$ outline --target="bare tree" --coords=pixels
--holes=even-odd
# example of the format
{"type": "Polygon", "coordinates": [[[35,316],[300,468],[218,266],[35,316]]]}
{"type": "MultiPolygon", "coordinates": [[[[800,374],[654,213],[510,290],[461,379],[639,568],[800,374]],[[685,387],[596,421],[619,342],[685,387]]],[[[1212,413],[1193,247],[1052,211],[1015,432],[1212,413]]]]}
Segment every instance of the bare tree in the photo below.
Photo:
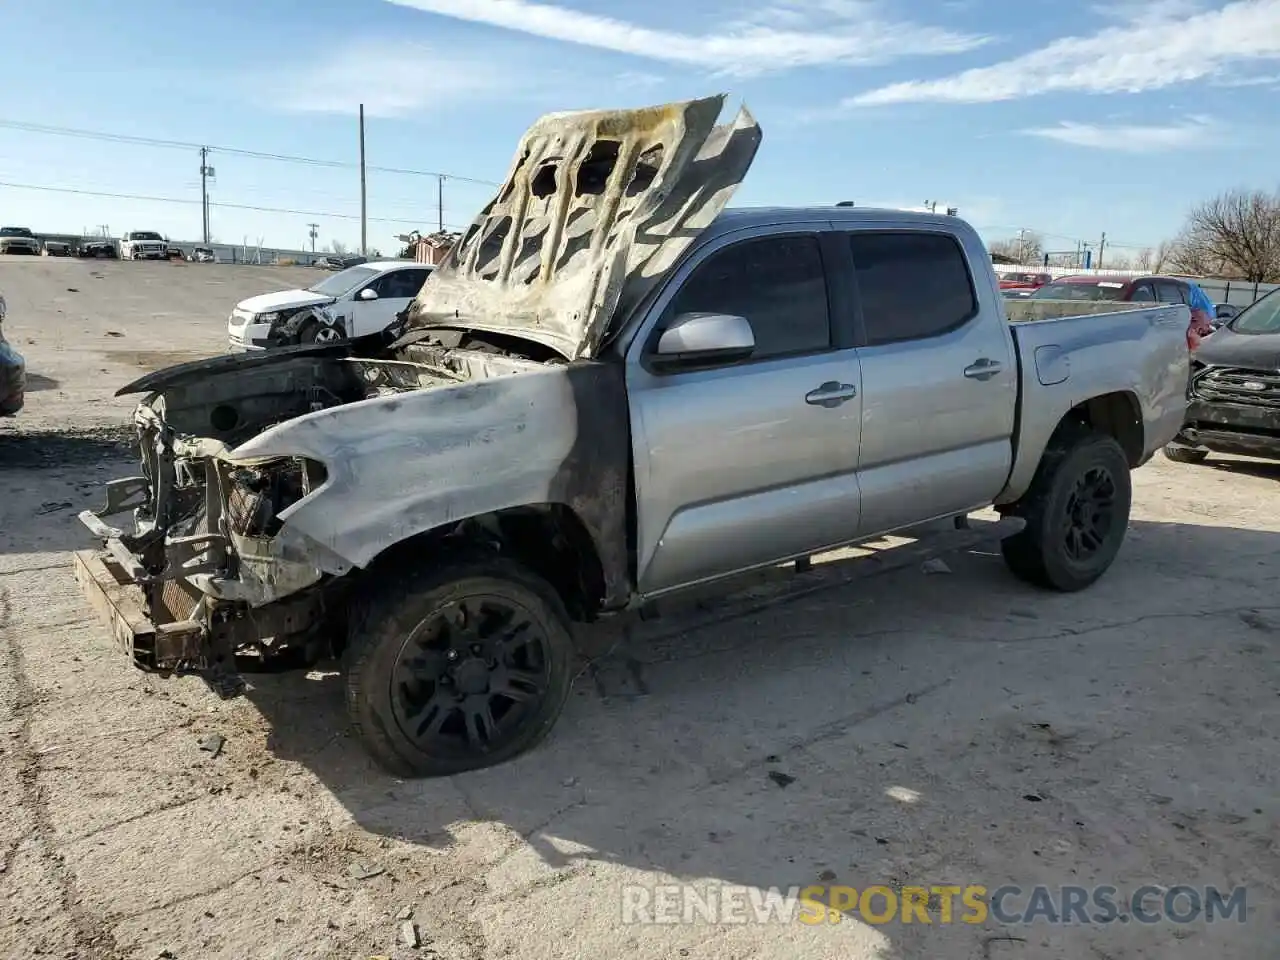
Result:
{"type": "Polygon", "coordinates": [[[1026,230],[1021,236],[993,242],[990,246],[990,252],[1011,258],[1020,265],[1040,264],[1043,260],[1044,250],[1043,241],[1039,234],[1026,230]]]}
{"type": "Polygon", "coordinates": [[[1154,248],[1143,248],[1134,259],[1134,268],[1158,275],[1162,272],[1169,260],[1174,244],[1169,241],[1164,241],[1154,248]]]}
{"type": "Polygon", "coordinates": [[[1170,264],[1181,272],[1221,276],[1259,282],[1280,280],[1280,193],[1238,190],[1224,193],[1192,209],[1169,257],[1170,264]]]}
{"type": "Polygon", "coordinates": [[[338,256],[342,256],[348,253],[348,246],[340,241],[335,240],[330,243],[329,247],[331,253],[338,256]]]}

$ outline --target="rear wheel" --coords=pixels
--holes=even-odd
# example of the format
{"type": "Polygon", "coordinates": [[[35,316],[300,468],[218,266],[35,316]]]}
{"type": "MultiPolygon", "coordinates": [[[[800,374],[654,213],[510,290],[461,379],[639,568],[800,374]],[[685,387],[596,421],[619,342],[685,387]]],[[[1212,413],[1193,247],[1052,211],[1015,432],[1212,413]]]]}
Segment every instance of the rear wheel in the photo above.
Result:
{"type": "Polygon", "coordinates": [[[1207,457],[1210,451],[1176,444],[1170,444],[1164,447],[1165,456],[1172,461],[1187,464],[1201,464],[1207,457]]]}
{"type": "Polygon", "coordinates": [[[346,699],[351,720],[369,753],[390,772],[412,776],[448,775],[501,763],[533,747],[547,734],[560,714],[571,685],[574,650],[565,609],[549,585],[513,562],[495,558],[461,562],[438,570],[407,574],[383,585],[353,622],[347,653],[346,699]]]}
{"type": "Polygon", "coordinates": [[[1111,565],[1123,541],[1131,507],[1131,480],[1126,454],[1115,439],[1080,426],[1056,435],[1045,453],[1032,484],[1015,513],[1028,522],[1023,531],[1002,542],[1002,554],[1010,570],[1019,578],[1040,586],[1066,592],[1080,590],[1096,581],[1111,565]]]}

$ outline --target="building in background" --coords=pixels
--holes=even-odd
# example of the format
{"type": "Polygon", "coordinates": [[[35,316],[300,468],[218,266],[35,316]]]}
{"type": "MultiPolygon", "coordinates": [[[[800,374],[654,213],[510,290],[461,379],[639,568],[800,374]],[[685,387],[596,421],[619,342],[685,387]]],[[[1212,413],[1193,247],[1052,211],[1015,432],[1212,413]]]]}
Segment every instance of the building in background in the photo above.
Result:
{"type": "Polygon", "coordinates": [[[438,231],[425,235],[415,231],[397,237],[406,244],[406,249],[402,256],[412,259],[419,263],[437,266],[442,263],[455,243],[461,238],[459,233],[447,231],[438,231]]]}

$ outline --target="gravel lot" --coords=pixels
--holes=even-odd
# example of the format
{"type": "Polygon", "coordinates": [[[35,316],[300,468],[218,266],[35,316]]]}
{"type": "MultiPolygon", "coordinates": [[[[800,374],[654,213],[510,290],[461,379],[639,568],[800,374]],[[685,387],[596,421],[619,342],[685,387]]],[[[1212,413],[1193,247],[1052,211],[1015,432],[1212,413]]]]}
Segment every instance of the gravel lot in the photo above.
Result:
{"type": "Polygon", "coordinates": [[[1198,468],[1157,459],[1138,471],[1131,534],[1114,569],[1094,589],[1069,597],[1036,592],[1014,581],[988,548],[947,557],[947,573],[926,574],[918,563],[856,586],[830,588],[705,624],[683,614],[624,633],[611,626],[583,638],[601,656],[585,669],[555,733],[536,752],[501,768],[445,780],[401,782],[379,772],[348,735],[336,671],[254,676],[247,697],[221,703],[198,680],[149,678],[127,665],[76,589],[67,552],[90,544],[73,516],[97,502],[99,482],[131,471],[125,425],[133,402],[111,394],[136,373],[224,349],[226,313],[240,297],[307,281],[310,270],[283,268],[4,259],[0,287],[11,306],[5,334],[28,359],[32,382],[24,413],[0,425],[0,957],[95,958],[570,958],[909,958],[1102,960],[1275,957],[1280,865],[1280,590],[1280,466],[1219,457],[1198,468]],[[1247,922],[1059,925],[900,923],[622,925],[622,886],[678,880],[699,884],[796,885],[1112,885],[1127,893],[1144,884],[1247,886],[1247,922]],[[409,910],[422,946],[399,942],[409,910]],[[202,737],[225,737],[220,754],[199,749],[202,737]]]}

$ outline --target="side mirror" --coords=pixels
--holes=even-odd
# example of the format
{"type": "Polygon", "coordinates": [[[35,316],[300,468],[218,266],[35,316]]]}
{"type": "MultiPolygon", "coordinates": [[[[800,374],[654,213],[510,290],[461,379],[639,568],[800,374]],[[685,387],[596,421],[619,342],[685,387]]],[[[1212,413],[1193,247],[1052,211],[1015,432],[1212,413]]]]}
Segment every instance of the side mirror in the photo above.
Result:
{"type": "Polygon", "coordinates": [[[1222,320],[1229,320],[1235,315],[1236,311],[1232,306],[1225,304],[1219,304],[1215,306],[1215,318],[1222,320]]]}
{"type": "Polygon", "coordinates": [[[712,313],[688,313],[679,315],[661,335],[652,361],[661,368],[719,363],[731,363],[749,358],[755,349],[754,335],[750,323],[745,317],[712,313]]]}
{"type": "Polygon", "coordinates": [[[358,299],[365,301],[372,301],[378,299],[378,292],[372,288],[364,288],[358,295],[358,299]]]}

